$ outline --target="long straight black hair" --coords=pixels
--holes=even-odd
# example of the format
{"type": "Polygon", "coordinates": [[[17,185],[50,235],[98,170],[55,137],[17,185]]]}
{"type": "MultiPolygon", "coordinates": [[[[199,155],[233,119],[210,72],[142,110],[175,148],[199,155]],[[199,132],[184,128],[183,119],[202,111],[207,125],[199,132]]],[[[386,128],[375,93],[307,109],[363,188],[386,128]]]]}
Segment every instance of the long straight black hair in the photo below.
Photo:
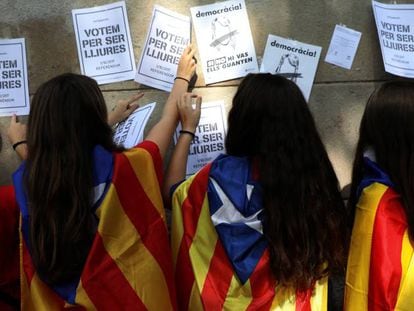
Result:
{"type": "Polygon", "coordinates": [[[264,231],[269,243],[271,269],[276,281],[280,284],[303,290],[312,287],[315,281],[334,272],[344,271],[347,237],[345,208],[338,187],[337,179],[306,102],[299,88],[289,80],[280,76],[268,74],[250,74],[242,81],[233,100],[233,106],[229,114],[229,126],[226,144],[228,154],[238,156],[247,156],[258,160],[259,166],[259,180],[263,188],[266,219],[264,231]]]}
{"type": "Polygon", "coordinates": [[[28,123],[28,156],[25,177],[30,215],[30,229],[29,233],[31,254],[35,268],[44,281],[53,284],[64,283],[80,275],[93,239],[96,225],[91,212],[93,188],[93,173],[92,150],[98,144],[111,151],[116,149],[112,139],[112,130],[107,123],[107,112],[105,102],[97,83],[92,79],[85,76],[73,74],[65,74],[56,77],[40,86],[33,98],[28,123]]]}
{"type": "Polygon", "coordinates": [[[349,201],[350,219],[349,223],[353,224],[355,209],[358,199],[357,189],[364,175],[363,159],[365,151],[369,148],[375,153],[376,162],[389,176],[401,196],[408,224],[408,231],[410,239],[414,242],[414,82],[406,80],[385,82],[372,93],[368,101],[361,121],[359,137],[353,168],[350,200],[349,201]]]}

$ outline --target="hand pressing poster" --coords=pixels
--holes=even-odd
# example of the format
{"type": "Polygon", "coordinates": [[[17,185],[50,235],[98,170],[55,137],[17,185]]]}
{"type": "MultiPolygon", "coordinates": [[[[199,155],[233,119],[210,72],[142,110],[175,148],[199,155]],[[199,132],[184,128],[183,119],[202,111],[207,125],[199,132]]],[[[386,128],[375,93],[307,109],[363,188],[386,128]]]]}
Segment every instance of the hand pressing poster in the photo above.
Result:
{"type": "Polygon", "coordinates": [[[28,85],[27,69],[25,43],[25,38],[20,38],[18,39],[14,39],[0,40],[0,116],[10,116],[14,114],[19,115],[25,115],[29,114],[30,104],[28,85]]]}
{"type": "MultiPolygon", "coordinates": [[[[215,102],[203,103],[201,107],[201,114],[199,124],[196,130],[194,139],[191,144],[187,164],[186,173],[187,177],[195,173],[204,166],[213,160],[219,155],[225,152],[225,140],[227,129],[227,119],[223,101],[213,101],[215,102]]],[[[178,125],[174,137],[174,141],[177,143],[181,128],[181,124],[178,125]]]]}
{"type": "Polygon", "coordinates": [[[374,1],[372,3],[383,60],[386,72],[403,77],[414,78],[414,4],[385,4],[374,1]]]}
{"type": "Polygon", "coordinates": [[[266,72],[281,75],[296,83],[301,90],[307,102],[309,99],[321,52],[321,47],[292,40],[269,34],[266,45],[260,72],[266,72]]]}
{"type": "Polygon", "coordinates": [[[125,2],[123,1],[97,7],[72,10],[72,14],[77,43],[78,53],[80,64],[82,74],[92,77],[100,84],[118,82],[133,79],[135,74],[135,61],[130,34],[125,2]]]}
{"type": "Polygon", "coordinates": [[[243,77],[250,73],[258,71],[257,60],[246,8],[244,0],[232,0],[208,5],[191,8],[191,14],[197,38],[198,47],[201,59],[204,77],[207,84],[243,77]]]}
{"type": "Polygon", "coordinates": [[[191,26],[189,17],[179,14],[156,5],[153,10],[150,28],[148,32],[145,45],[143,49],[135,80],[140,83],[166,91],[171,91],[176,73],[178,64],[181,56],[185,48],[190,42],[191,26]]]}
{"type": "Polygon", "coordinates": [[[135,146],[139,143],[143,141],[144,130],[149,118],[153,111],[156,104],[154,101],[154,103],[148,104],[135,110],[127,119],[119,123],[115,130],[114,138],[114,142],[118,145],[120,145],[126,148],[131,148],[135,146]]]}

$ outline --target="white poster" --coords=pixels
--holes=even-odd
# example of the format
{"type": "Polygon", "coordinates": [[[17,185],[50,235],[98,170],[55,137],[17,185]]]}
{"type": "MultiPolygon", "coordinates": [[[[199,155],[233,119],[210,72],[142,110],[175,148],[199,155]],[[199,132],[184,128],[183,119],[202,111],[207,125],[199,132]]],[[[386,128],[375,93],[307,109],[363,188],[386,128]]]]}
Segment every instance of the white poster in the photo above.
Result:
{"type": "Polygon", "coordinates": [[[100,84],[124,81],[133,79],[135,75],[135,62],[126,9],[125,2],[121,1],[107,5],[90,8],[72,10],[72,14],[77,43],[78,55],[82,74],[92,77],[100,84]]]}
{"type": "Polygon", "coordinates": [[[244,0],[232,0],[203,6],[193,7],[191,9],[192,20],[196,33],[199,52],[206,84],[243,77],[250,73],[258,71],[256,55],[248,18],[245,2],[244,0]]]}
{"type": "Polygon", "coordinates": [[[260,71],[284,76],[297,84],[301,90],[306,100],[309,100],[310,95],[320,56],[321,51],[321,47],[292,40],[269,34],[265,49],[260,71]]]}
{"type": "Polygon", "coordinates": [[[414,78],[414,4],[384,4],[374,1],[372,3],[381,49],[385,70],[390,73],[400,76],[414,78]]]}
{"type": "Polygon", "coordinates": [[[359,32],[341,25],[336,25],[331,40],[325,59],[325,62],[330,63],[343,68],[347,69],[351,69],[354,58],[357,51],[361,36],[361,32],[359,32]]]}
{"type": "Polygon", "coordinates": [[[27,70],[25,42],[25,38],[20,38],[18,39],[10,39],[0,40],[0,116],[10,116],[14,114],[19,115],[25,115],[29,114],[30,104],[27,70]]]}
{"type": "MultiPolygon", "coordinates": [[[[204,166],[213,160],[219,155],[225,152],[225,139],[227,131],[227,118],[223,101],[215,101],[213,102],[203,103],[201,107],[201,115],[199,123],[195,133],[196,136],[191,144],[187,164],[186,173],[187,177],[195,173],[204,166]]],[[[174,136],[174,140],[176,144],[180,134],[181,126],[179,123],[174,136]]]]}
{"type": "Polygon", "coordinates": [[[181,56],[186,46],[190,44],[191,28],[190,17],[179,14],[156,5],[153,10],[150,27],[147,36],[144,48],[143,48],[140,62],[138,66],[135,81],[156,88],[166,91],[171,91],[176,73],[178,64],[181,56]]]}
{"type": "Polygon", "coordinates": [[[143,141],[144,130],[147,123],[155,107],[156,103],[154,102],[141,107],[136,110],[124,121],[119,123],[115,130],[114,138],[114,142],[118,145],[120,145],[126,148],[131,148],[135,146],[139,143],[143,141]]]}

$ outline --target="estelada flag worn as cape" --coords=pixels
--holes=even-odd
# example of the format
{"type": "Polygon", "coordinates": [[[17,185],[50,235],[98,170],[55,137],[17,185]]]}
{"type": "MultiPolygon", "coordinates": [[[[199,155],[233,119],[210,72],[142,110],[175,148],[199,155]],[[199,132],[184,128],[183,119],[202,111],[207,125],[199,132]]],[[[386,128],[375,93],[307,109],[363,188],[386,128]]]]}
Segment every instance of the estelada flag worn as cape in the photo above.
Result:
{"type": "Polygon", "coordinates": [[[171,256],[160,188],[162,172],[162,163],[158,148],[154,143],[147,141],[132,149],[121,153],[110,153],[98,145],[94,151],[94,172],[95,214],[99,222],[95,238],[81,275],[71,283],[57,286],[49,286],[43,281],[35,270],[31,260],[28,234],[29,214],[22,185],[24,164],[14,175],[17,199],[22,214],[21,243],[22,260],[21,264],[22,310],[58,310],[74,307],[74,310],[176,310],[176,301],[171,260],[171,256]]]}
{"type": "Polygon", "coordinates": [[[177,187],[173,194],[172,244],[178,302],[180,310],[265,310],[322,311],[327,309],[327,279],[320,280],[313,290],[296,294],[293,290],[277,288],[270,269],[267,242],[263,234],[263,213],[261,189],[248,159],[222,155],[177,187]]]}
{"type": "Polygon", "coordinates": [[[366,310],[370,311],[383,310],[408,311],[414,310],[414,253],[413,245],[408,236],[407,222],[400,195],[396,192],[390,179],[376,163],[365,157],[364,162],[365,174],[359,188],[359,200],[356,207],[355,218],[351,240],[351,244],[346,277],[345,298],[344,309],[351,311],[366,310]]]}

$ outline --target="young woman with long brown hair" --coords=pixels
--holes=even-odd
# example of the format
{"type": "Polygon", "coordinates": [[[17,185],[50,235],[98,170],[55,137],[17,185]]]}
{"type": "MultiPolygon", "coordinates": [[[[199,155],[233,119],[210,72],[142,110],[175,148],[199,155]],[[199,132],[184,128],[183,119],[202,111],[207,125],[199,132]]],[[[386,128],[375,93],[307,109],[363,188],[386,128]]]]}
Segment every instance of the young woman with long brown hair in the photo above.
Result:
{"type": "MultiPolygon", "coordinates": [[[[21,275],[22,283],[22,309],[59,310],[67,305],[99,310],[134,309],[170,310],[176,308],[176,302],[168,238],[160,189],[162,174],[162,161],[178,121],[177,100],[188,88],[188,83],[195,69],[194,50],[190,47],[185,50],[178,67],[177,77],[160,120],[149,132],[144,142],[129,150],[124,150],[113,143],[113,132],[108,123],[108,116],[103,96],[96,82],[88,77],[74,74],[65,74],[54,78],[40,86],[33,98],[27,129],[27,145],[18,141],[24,134],[24,128],[13,119],[9,133],[11,142],[26,160],[13,176],[17,200],[22,217],[21,227],[22,259],[21,275]]],[[[110,124],[127,115],[136,107],[135,102],[142,96],[138,95],[118,104],[118,117],[109,116],[110,124]]]]}
{"type": "MultiPolygon", "coordinates": [[[[182,310],[302,310],[327,310],[341,310],[342,299],[333,299],[335,292],[328,288],[328,278],[338,273],[344,273],[346,257],[346,228],[345,209],[338,187],[337,179],[306,102],[299,88],[292,82],[282,77],[269,74],[250,74],[242,81],[233,99],[233,104],[228,117],[228,131],[225,144],[227,155],[221,155],[195,175],[174,188],[172,199],[173,208],[172,243],[179,304],[182,310]]],[[[168,193],[169,187],[184,179],[187,155],[193,135],[180,135],[168,169],[164,194],[168,193]]],[[[184,95],[179,103],[191,110],[191,95],[184,95]]],[[[186,130],[194,133],[198,122],[193,122],[186,130]]]]}
{"type": "Polygon", "coordinates": [[[361,121],[359,138],[354,163],[351,190],[351,195],[349,200],[350,222],[353,226],[346,278],[345,303],[345,310],[414,310],[414,81],[393,81],[384,83],[373,92],[368,101],[361,121]]]}

